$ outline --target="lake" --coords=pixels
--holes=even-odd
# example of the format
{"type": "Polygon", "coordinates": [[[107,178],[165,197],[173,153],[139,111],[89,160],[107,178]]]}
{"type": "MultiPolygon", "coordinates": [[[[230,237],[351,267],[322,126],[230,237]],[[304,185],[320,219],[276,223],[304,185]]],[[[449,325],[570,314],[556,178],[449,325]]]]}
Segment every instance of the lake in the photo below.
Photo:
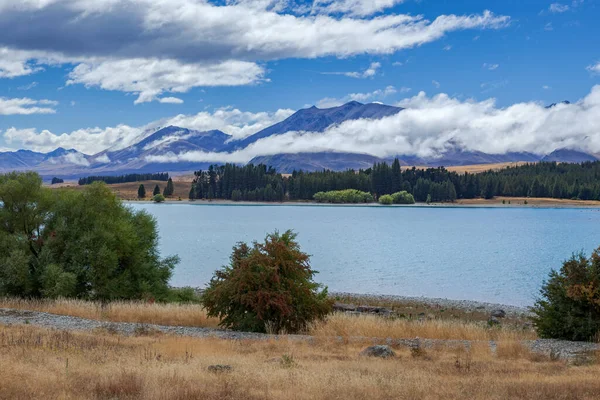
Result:
{"type": "Polygon", "coordinates": [[[131,208],[146,210],[156,217],[160,233],[160,249],[163,256],[177,254],[182,258],[170,282],[175,286],[204,286],[217,268],[227,263],[233,246],[240,241],[262,240],[269,231],[292,229],[297,232],[302,249],[312,255],[310,264],[319,272],[315,278],[329,287],[329,291],[435,297],[484,301],[524,306],[532,304],[541,284],[551,268],[557,268],[574,252],[583,251],[587,254],[600,245],[600,210],[583,208],[392,207],[281,205],[231,205],[130,203],[131,208]]]}

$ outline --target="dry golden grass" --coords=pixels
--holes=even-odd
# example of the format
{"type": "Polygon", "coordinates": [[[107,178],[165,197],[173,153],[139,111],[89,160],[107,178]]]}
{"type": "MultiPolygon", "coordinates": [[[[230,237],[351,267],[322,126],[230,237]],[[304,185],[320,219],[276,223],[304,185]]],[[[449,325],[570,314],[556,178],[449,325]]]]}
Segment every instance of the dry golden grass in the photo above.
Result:
{"type": "Polygon", "coordinates": [[[132,301],[120,301],[110,303],[104,306],[98,302],[75,300],[33,300],[0,298],[0,308],[7,308],[46,312],[61,315],[66,315],[102,321],[142,323],[175,326],[214,327],[218,327],[218,319],[207,317],[205,310],[201,306],[193,304],[161,304],[132,301]]]}
{"type": "MultiPolygon", "coordinates": [[[[307,333],[321,338],[332,337],[415,338],[474,340],[524,340],[537,338],[534,331],[508,321],[500,328],[489,328],[484,321],[461,319],[427,319],[420,321],[416,319],[387,319],[373,315],[363,315],[357,316],[340,313],[335,313],[328,316],[324,322],[314,323],[307,333]]],[[[0,308],[7,308],[47,312],[54,314],[67,315],[102,321],[143,323],[173,326],[218,327],[218,319],[208,318],[204,309],[200,305],[186,304],[165,304],[137,302],[113,302],[103,307],[100,303],[77,300],[29,300],[0,298],[0,308]]]]}
{"type": "Polygon", "coordinates": [[[445,320],[437,319],[429,320],[387,319],[372,315],[361,315],[357,316],[340,313],[336,313],[328,317],[326,321],[313,324],[310,330],[310,334],[319,337],[362,337],[385,338],[415,338],[471,340],[521,340],[536,339],[537,337],[533,330],[514,327],[506,324],[501,327],[489,328],[487,324],[461,320],[445,320]]]}
{"type": "Polygon", "coordinates": [[[474,199],[465,199],[457,200],[455,204],[466,205],[489,205],[524,206],[526,201],[528,206],[538,206],[542,207],[546,206],[561,207],[573,206],[596,207],[600,206],[600,201],[590,200],[579,200],[563,199],[541,198],[515,197],[506,197],[501,196],[491,199],[484,199],[480,198],[474,199]],[[504,199],[505,204],[501,203],[504,199]]]}
{"type": "Polygon", "coordinates": [[[266,341],[234,341],[166,336],[125,337],[103,333],[75,333],[54,331],[25,325],[17,327],[0,327],[0,399],[298,399],[532,399],[597,399],[600,394],[600,367],[596,365],[575,366],[530,355],[526,349],[503,352],[502,356],[494,357],[487,346],[480,344],[469,349],[430,348],[416,354],[405,348],[396,348],[397,357],[387,360],[362,358],[358,354],[365,344],[319,342],[310,343],[288,340],[266,341]],[[208,365],[225,364],[233,367],[230,372],[215,373],[208,371],[208,365]]]}
{"type": "MultiPolygon", "coordinates": [[[[139,200],[137,196],[137,192],[140,184],[144,184],[146,192],[146,196],[145,200],[151,200],[154,187],[158,184],[162,194],[167,182],[163,181],[159,181],[149,180],[150,181],[132,182],[107,185],[120,199],[130,201],[139,200]]],[[[182,200],[187,200],[191,186],[191,180],[175,177],[173,177],[174,185],[174,194],[168,199],[176,201],[180,196],[182,200]]],[[[55,189],[66,190],[70,189],[77,190],[83,190],[86,186],[79,186],[76,181],[75,183],[65,183],[58,185],[52,185],[51,188],[55,189]]]]}

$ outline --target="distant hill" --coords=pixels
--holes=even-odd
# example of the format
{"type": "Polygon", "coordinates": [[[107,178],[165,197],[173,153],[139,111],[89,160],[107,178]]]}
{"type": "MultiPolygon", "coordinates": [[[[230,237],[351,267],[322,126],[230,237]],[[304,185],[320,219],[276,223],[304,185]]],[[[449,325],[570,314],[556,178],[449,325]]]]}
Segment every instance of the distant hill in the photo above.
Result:
{"type": "MultiPolygon", "coordinates": [[[[375,103],[364,104],[353,101],[340,106],[321,109],[314,106],[298,111],[289,117],[242,140],[236,140],[231,136],[219,130],[200,131],[174,126],[169,126],[140,132],[138,137],[122,139],[110,148],[93,155],[87,155],[72,149],[58,148],[50,153],[44,153],[27,150],[0,153],[0,172],[19,170],[35,170],[48,179],[55,176],[70,179],[93,175],[119,175],[131,173],[182,172],[205,169],[211,164],[219,162],[212,156],[210,162],[189,161],[194,157],[188,157],[183,160],[177,155],[189,153],[229,153],[240,150],[262,139],[292,131],[307,132],[324,132],[327,128],[347,121],[359,119],[379,119],[401,113],[403,108],[375,103]],[[150,157],[160,157],[162,162],[151,161],[150,157]]],[[[466,150],[458,143],[447,142],[448,150],[435,157],[421,157],[414,155],[400,154],[383,159],[373,155],[361,153],[323,152],[287,153],[255,157],[249,162],[267,164],[282,172],[297,170],[315,171],[325,169],[337,170],[370,168],[375,162],[391,161],[397,156],[403,166],[459,166],[521,162],[547,161],[577,163],[598,160],[595,155],[572,149],[558,149],[547,155],[518,152],[494,154],[466,150]]],[[[571,104],[566,102],[550,104],[547,108],[571,104]]]]}
{"type": "Polygon", "coordinates": [[[274,167],[278,172],[285,173],[290,173],[296,170],[313,171],[317,171],[325,169],[334,170],[356,169],[354,170],[365,169],[372,167],[374,163],[383,161],[382,159],[368,154],[340,153],[309,153],[287,154],[279,154],[271,156],[264,156],[256,157],[249,162],[255,164],[263,164],[274,167]]]}
{"type": "Polygon", "coordinates": [[[558,162],[579,163],[589,161],[597,161],[598,159],[594,156],[590,154],[579,151],[566,149],[558,149],[547,155],[542,158],[542,161],[554,162],[558,162]]]}
{"type": "Polygon", "coordinates": [[[402,110],[402,108],[375,103],[364,104],[354,101],[332,108],[320,109],[314,106],[310,108],[300,110],[295,113],[283,121],[262,130],[242,140],[231,142],[229,149],[232,150],[244,148],[250,144],[267,137],[283,134],[292,131],[322,132],[332,125],[339,124],[345,121],[360,119],[379,119],[396,114],[402,110]]]}

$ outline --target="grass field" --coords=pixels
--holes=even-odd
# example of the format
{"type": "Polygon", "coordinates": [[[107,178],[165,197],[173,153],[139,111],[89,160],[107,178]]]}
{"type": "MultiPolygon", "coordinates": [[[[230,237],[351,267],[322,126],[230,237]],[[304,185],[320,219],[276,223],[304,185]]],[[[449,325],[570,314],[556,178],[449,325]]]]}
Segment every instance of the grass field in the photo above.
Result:
{"type": "Polygon", "coordinates": [[[516,341],[500,341],[494,356],[486,344],[475,344],[470,349],[442,347],[415,351],[403,347],[395,348],[396,357],[386,360],[361,357],[358,353],[370,343],[316,340],[311,343],[284,339],[264,341],[201,339],[152,334],[145,336],[124,337],[100,330],[93,333],[64,332],[23,325],[19,326],[0,326],[0,399],[283,399],[533,399],[597,399],[600,394],[600,368],[597,364],[575,365],[532,353],[516,341]],[[211,372],[210,365],[226,365],[231,368],[222,372],[211,372]]]}

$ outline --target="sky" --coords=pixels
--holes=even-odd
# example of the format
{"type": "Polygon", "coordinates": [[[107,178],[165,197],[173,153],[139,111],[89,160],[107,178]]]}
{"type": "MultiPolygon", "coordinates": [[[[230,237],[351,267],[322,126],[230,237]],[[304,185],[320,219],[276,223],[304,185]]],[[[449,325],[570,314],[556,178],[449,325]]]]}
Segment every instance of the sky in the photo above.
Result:
{"type": "MultiPolygon", "coordinates": [[[[408,153],[429,156],[458,141],[469,149],[498,153],[509,151],[550,152],[559,146],[582,147],[589,152],[600,152],[600,33],[598,0],[545,1],[489,0],[313,0],[0,0],[0,150],[28,149],[47,152],[60,146],[94,154],[111,147],[131,145],[143,132],[170,124],[200,130],[221,129],[238,140],[285,118],[304,106],[331,107],[352,100],[399,105],[411,111],[379,122],[357,121],[332,129],[327,139],[294,131],[277,140],[266,141],[228,159],[241,162],[255,155],[281,152],[282,148],[298,151],[362,151],[377,155],[408,153]],[[566,100],[574,103],[547,109],[543,106],[566,100]]],[[[178,159],[215,159],[216,155],[183,154],[178,159]]]]}

